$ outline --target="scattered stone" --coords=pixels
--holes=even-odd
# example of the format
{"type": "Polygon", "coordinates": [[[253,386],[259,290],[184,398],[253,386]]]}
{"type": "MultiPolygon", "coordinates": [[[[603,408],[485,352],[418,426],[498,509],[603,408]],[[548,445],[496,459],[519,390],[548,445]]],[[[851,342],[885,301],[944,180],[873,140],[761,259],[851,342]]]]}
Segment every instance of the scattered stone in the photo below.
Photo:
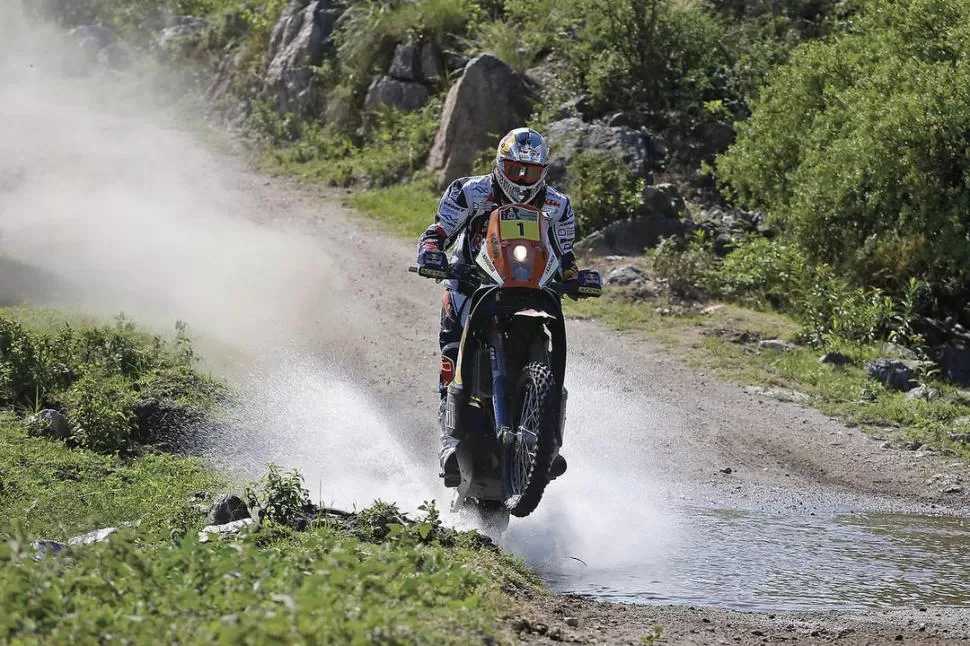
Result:
{"type": "Polygon", "coordinates": [[[904,399],[912,401],[918,399],[926,401],[930,401],[939,398],[941,395],[941,391],[935,388],[923,386],[919,386],[907,392],[904,399]]]}
{"type": "Polygon", "coordinates": [[[729,124],[717,122],[708,122],[698,124],[692,128],[690,135],[692,140],[697,143],[692,143],[692,157],[698,161],[712,162],[717,155],[723,153],[734,142],[736,134],[734,128],[729,124]]]}
{"type": "Polygon", "coordinates": [[[700,313],[703,315],[711,315],[725,308],[724,304],[716,304],[703,308],[700,313]]]}
{"type": "Polygon", "coordinates": [[[426,103],[430,95],[428,88],[422,83],[399,80],[391,76],[383,75],[375,76],[367,92],[364,103],[365,109],[374,110],[383,107],[393,107],[405,111],[415,111],[426,103]]]}
{"type": "Polygon", "coordinates": [[[733,473],[733,469],[730,467],[725,467],[720,470],[721,473],[729,475],[733,473]]]}
{"type": "Polygon", "coordinates": [[[468,63],[460,80],[452,86],[447,95],[435,141],[429,154],[428,169],[439,172],[439,183],[444,186],[457,178],[469,173],[482,150],[493,149],[497,146],[496,133],[500,136],[524,122],[532,111],[532,96],[524,80],[510,67],[493,55],[483,53],[468,63]]]}
{"type": "Polygon", "coordinates": [[[952,482],[944,485],[941,489],[942,493],[947,494],[954,494],[963,492],[963,487],[959,484],[952,482]]]}
{"type": "Polygon", "coordinates": [[[807,403],[810,399],[810,395],[793,390],[780,388],[767,388],[751,386],[744,389],[748,394],[758,395],[772,398],[781,401],[795,403],[807,403]]]}
{"type": "Polygon", "coordinates": [[[824,364],[833,365],[839,367],[852,363],[851,358],[847,355],[837,352],[829,352],[820,357],[819,361],[824,364]]]}
{"type": "Polygon", "coordinates": [[[646,273],[640,268],[634,265],[626,265],[615,269],[608,274],[605,284],[620,286],[644,282],[648,277],[646,273]]]}
{"type": "Polygon", "coordinates": [[[757,342],[760,349],[782,352],[788,352],[796,350],[797,346],[779,339],[770,339],[757,342]]]}
{"type": "Polygon", "coordinates": [[[70,424],[68,419],[65,415],[58,411],[53,409],[43,409],[28,419],[27,426],[29,434],[57,440],[65,440],[69,438],[71,434],[70,424]]]}
{"type": "Polygon", "coordinates": [[[68,541],[68,545],[89,545],[106,541],[110,536],[118,531],[116,527],[111,527],[96,530],[79,536],[72,537],[68,541]]]}
{"type": "Polygon", "coordinates": [[[559,627],[554,627],[547,634],[548,638],[552,641],[562,641],[563,637],[563,630],[559,627]]]}
{"type": "Polygon", "coordinates": [[[271,35],[268,53],[268,64],[264,84],[265,91],[275,99],[276,108],[282,113],[293,112],[305,117],[316,116],[323,113],[325,109],[324,92],[318,86],[317,78],[313,68],[320,65],[326,56],[333,51],[332,36],[335,22],[340,13],[336,3],[329,0],[292,0],[275,25],[271,35]]]}
{"type": "Polygon", "coordinates": [[[32,545],[35,551],[34,560],[42,560],[50,556],[56,556],[64,551],[68,549],[68,545],[55,541],[41,539],[33,542],[32,545]]]}
{"type": "Polygon", "coordinates": [[[579,619],[575,617],[566,617],[565,620],[566,625],[574,628],[579,626],[579,619]]]}
{"type": "Polygon", "coordinates": [[[652,216],[668,218],[680,217],[686,211],[686,204],[677,186],[668,182],[654,186],[650,185],[645,186],[641,194],[643,204],[641,216],[652,216]]]}
{"type": "Polygon", "coordinates": [[[226,493],[218,496],[213,502],[207,513],[206,520],[207,525],[214,526],[223,525],[252,517],[247,506],[243,500],[234,494],[226,493]]]}
{"type": "Polygon", "coordinates": [[[912,371],[906,364],[899,360],[887,358],[880,358],[870,363],[866,366],[867,372],[870,377],[893,389],[903,391],[909,390],[912,384],[912,371]]]}
{"type": "Polygon", "coordinates": [[[548,625],[540,622],[537,622],[532,625],[532,630],[537,634],[541,635],[545,635],[548,633],[549,629],[548,625]]]}
{"type": "Polygon", "coordinates": [[[731,233],[725,232],[721,232],[716,235],[713,245],[713,250],[718,257],[725,257],[735,248],[735,238],[731,233]]]}
{"type": "Polygon", "coordinates": [[[889,441],[885,441],[880,444],[880,448],[883,449],[888,449],[892,448],[892,443],[889,441]]]}
{"type": "Polygon", "coordinates": [[[199,542],[208,542],[209,538],[211,534],[225,535],[238,533],[244,528],[255,524],[255,520],[251,518],[245,518],[243,519],[220,525],[207,525],[199,532],[198,537],[199,542]]]}

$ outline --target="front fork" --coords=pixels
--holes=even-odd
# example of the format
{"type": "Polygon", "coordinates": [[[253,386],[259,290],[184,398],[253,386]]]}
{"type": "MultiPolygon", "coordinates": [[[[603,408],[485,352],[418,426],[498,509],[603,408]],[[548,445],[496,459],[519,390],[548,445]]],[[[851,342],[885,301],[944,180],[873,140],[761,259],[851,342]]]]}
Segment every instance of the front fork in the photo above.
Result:
{"type": "Polygon", "coordinates": [[[505,446],[511,445],[515,438],[512,428],[512,418],[508,403],[508,380],[505,362],[504,344],[497,316],[488,328],[486,338],[492,377],[492,405],[497,439],[505,446]]]}

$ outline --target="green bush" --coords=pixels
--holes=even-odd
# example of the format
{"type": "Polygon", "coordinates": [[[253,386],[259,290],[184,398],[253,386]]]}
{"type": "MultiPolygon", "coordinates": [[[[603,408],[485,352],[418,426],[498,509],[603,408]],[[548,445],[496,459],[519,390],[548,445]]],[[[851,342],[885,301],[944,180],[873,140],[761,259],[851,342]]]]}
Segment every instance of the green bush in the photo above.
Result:
{"type": "Polygon", "coordinates": [[[565,26],[571,35],[561,38],[560,46],[565,56],[573,86],[589,94],[591,105],[600,111],[646,106],[653,110],[699,106],[700,100],[716,98],[711,93],[717,71],[726,64],[726,52],[720,45],[724,31],[710,4],[704,0],[591,0],[587,2],[573,2],[565,26]]]}
{"type": "Polygon", "coordinates": [[[62,409],[72,422],[72,441],[80,446],[109,453],[127,449],[135,429],[134,404],[138,399],[155,398],[168,401],[173,407],[210,407],[224,395],[224,387],[196,370],[194,353],[183,324],[178,324],[175,338],[172,342],[138,331],[130,321],[120,317],[114,326],[71,325],[66,323],[53,326],[32,326],[22,322],[14,315],[0,312],[0,407],[29,412],[45,407],[62,409]]]}
{"type": "Polygon", "coordinates": [[[805,257],[795,246],[758,237],[738,245],[718,263],[708,281],[713,291],[723,297],[757,307],[769,306],[775,309],[789,311],[798,306],[806,286],[808,269],[805,257]]]}
{"type": "Polygon", "coordinates": [[[965,140],[970,121],[970,4],[962,0],[870,0],[853,23],[851,31],[826,41],[799,46],[790,64],[777,71],[753,108],[752,120],[738,125],[738,142],[718,161],[717,169],[725,189],[744,205],[767,210],[787,229],[812,262],[828,264],[857,282],[900,292],[912,276],[925,281],[936,294],[953,298],[965,292],[970,276],[970,162],[965,140]]]}
{"type": "Polygon", "coordinates": [[[615,221],[636,217],[643,204],[644,180],[636,177],[629,168],[606,156],[594,153],[578,153],[569,169],[569,191],[575,213],[577,238],[586,236],[615,221]]]}
{"type": "Polygon", "coordinates": [[[707,295],[717,261],[710,241],[703,230],[697,230],[686,242],[673,238],[665,238],[654,248],[650,250],[647,255],[654,273],[659,277],[666,280],[670,291],[674,296],[687,299],[699,299],[707,295]]]}

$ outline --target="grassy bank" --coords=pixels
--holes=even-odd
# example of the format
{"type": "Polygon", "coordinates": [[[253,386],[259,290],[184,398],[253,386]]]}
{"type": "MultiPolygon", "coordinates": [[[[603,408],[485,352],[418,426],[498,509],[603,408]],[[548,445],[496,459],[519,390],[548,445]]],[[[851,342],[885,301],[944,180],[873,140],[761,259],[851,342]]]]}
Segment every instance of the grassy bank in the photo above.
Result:
{"type": "Polygon", "coordinates": [[[95,409],[130,400],[131,389],[152,387],[156,396],[166,388],[175,402],[173,384],[204,383],[208,388],[178,392],[182,400],[194,393],[193,406],[208,398],[217,381],[198,372],[184,328],[171,340],[142,333],[129,322],[108,326],[64,322],[63,317],[26,310],[0,310],[0,519],[0,642],[37,643],[118,640],[133,643],[267,642],[272,641],[353,644],[511,642],[511,634],[501,619],[515,608],[509,590],[540,592],[539,583],[518,563],[472,533],[458,533],[442,526],[432,504],[420,519],[409,520],[392,505],[379,503],[353,517],[306,515],[313,506],[299,476],[272,471],[270,476],[246,487],[246,498],[258,522],[242,533],[200,542],[198,535],[211,497],[231,485],[198,458],[161,451],[163,437],[148,445],[123,406],[104,411],[112,420],[83,416],[70,393],[83,386],[99,394],[95,409]],[[33,541],[44,539],[66,542],[70,537],[103,527],[121,528],[104,543],[72,547],[58,555],[39,556],[33,541]],[[38,428],[33,409],[50,405],[65,414],[70,429],[57,435],[38,428]],[[125,441],[118,444],[119,422],[129,426],[125,441]],[[23,391],[36,393],[33,404],[19,396],[23,391]],[[110,389],[97,389],[106,381],[115,382],[110,389]]]}

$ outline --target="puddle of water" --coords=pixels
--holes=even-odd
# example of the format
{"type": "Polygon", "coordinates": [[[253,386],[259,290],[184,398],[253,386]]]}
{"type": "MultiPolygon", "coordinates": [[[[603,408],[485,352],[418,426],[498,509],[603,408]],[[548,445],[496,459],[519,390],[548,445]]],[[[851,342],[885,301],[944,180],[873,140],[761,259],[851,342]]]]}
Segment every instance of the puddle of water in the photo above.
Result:
{"type": "Polygon", "coordinates": [[[540,566],[540,573],[554,591],[587,595],[602,600],[635,603],[703,604],[750,611],[888,608],[930,605],[970,607],[970,518],[878,514],[792,517],[741,510],[685,510],[676,532],[678,540],[662,544],[661,548],[643,553],[634,567],[598,568],[594,559],[586,566],[570,558],[540,566]]]}

